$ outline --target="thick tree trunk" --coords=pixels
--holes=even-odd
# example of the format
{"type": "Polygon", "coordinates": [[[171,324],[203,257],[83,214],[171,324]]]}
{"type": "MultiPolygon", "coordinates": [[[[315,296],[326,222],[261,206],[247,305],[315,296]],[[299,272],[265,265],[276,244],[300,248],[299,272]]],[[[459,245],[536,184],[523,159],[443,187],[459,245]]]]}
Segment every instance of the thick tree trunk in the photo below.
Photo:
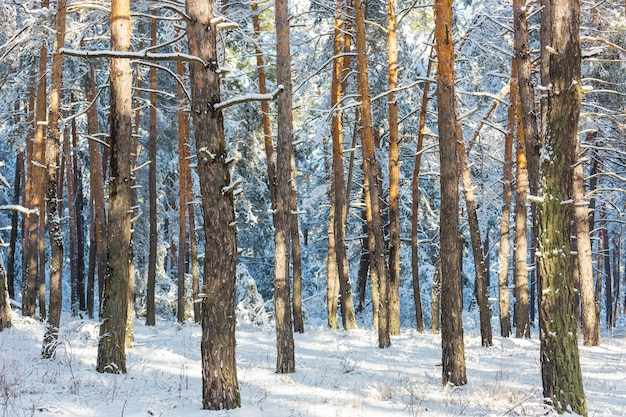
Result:
{"type": "Polygon", "coordinates": [[[549,15],[544,16],[551,29],[551,36],[542,43],[541,48],[556,51],[549,54],[549,68],[548,113],[545,155],[542,165],[544,179],[538,213],[539,234],[538,239],[538,262],[540,282],[539,305],[542,380],[544,397],[550,398],[558,413],[571,412],[587,416],[587,410],[579,358],[577,335],[578,326],[575,283],[572,278],[572,267],[570,241],[572,229],[570,222],[573,214],[573,170],[577,160],[578,124],[582,95],[582,88],[580,76],[581,56],[579,37],[579,22],[580,4],[564,0],[550,0],[549,15]]]}
{"type": "Polygon", "coordinates": [[[380,205],[381,175],[381,169],[375,155],[371,102],[366,51],[365,16],[365,3],[361,0],[356,0],[355,5],[356,17],[355,21],[358,80],[358,89],[361,99],[361,134],[364,174],[367,178],[366,186],[366,206],[369,210],[367,215],[370,253],[370,272],[372,287],[372,292],[374,296],[375,275],[378,279],[378,286],[379,298],[378,302],[373,298],[373,310],[378,312],[378,336],[380,349],[390,347],[389,320],[389,304],[388,285],[389,281],[380,205]]]}
{"type": "Polygon", "coordinates": [[[391,335],[400,335],[400,299],[399,292],[400,270],[400,221],[399,198],[400,172],[399,157],[398,106],[396,100],[396,94],[394,90],[397,86],[398,74],[398,53],[396,29],[397,24],[396,17],[396,0],[387,0],[388,87],[390,92],[388,96],[389,134],[389,257],[389,331],[391,335]]]}
{"type": "Polygon", "coordinates": [[[58,183],[60,145],[59,114],[62,97],[62,56],[58,50],[64,46],[66,21],[66,0],[58,0],[56,14],[56,33],[52,63],[52,74],[48,120],[48,129],[45,144],[46,178],[46,195],[47,225],[51,250],[49,276],[50,287],[49,298],[49,316],[43,341],[42,354],[43,358],[51,358],[55,356],[58,339],[58,331],[61,317],[62,301],[63,238],[63,233],[61,227],[61,212],[62,192],[60,199],[58,195],[58,183]]]}
{"type": "MultiPolygon", "coordinates": [[[[224,135],[223,114],[213,107],[220,102],[220,76],[215,66],[204,66],[193,62],[190,66],[191,92],[192,96],[191,111],[198,155],[198,172],[200,183],[205,242],[204,284],[206,293],[202,305],[202,337],[201,341],[203,396],[203,408],[213,410],[238,408],[241,404],[235,356],[235,312],[237,245],[236,224],[234,209],[234,192],[237,184],[231,183],[227,147],[224,135]]],[[[187,26],[189,53],[211,63],[217,63],[216,26],[213,22],[213,1],[186,0],[186,11],[191,18],[187,26]]]]}
{"type": "Polygon", "coordinates": [[[452,0],[436,0],[434,4],[436,48],[438,63],[436,76],[437,82],[438,115],[441,179],[440,247],[442,274],[441,291],[442,308],[441,315],[442,345],[442,360],[443,364],[442,377],[443,384],[463,385],[467,383],[464,349],[462,316],[461,251],[459,246],[458,229],[459,191],[458,189],[459,169],[457,153],[457,144],[462,139],[457,136],[457,124],[454,79],[454,70],[455,56],[452,35],[452,0]]]}
{"type": "MultiPolygon", "coordinates": [[[[129,58],[113,58],[110,62],[110,94],[111,118],[110,149],[109,212],[107,232],[107,248],[104,296],[102,307],[97,366],[97,372],[126,373],[126,329],[128,316],[131,251],[131,186],[132,121],[132,72],[129,58]]],[[[125,52],[130,50],[131,31],[130,0],[112,0],[111,7],[111,50],[125,52]]]]}
{"type": "MultiPolygon", "coordinates": [[[[412,273],[413,293],[414,297],[417,331],[424,332],[424,325],[419,277],[418,217],[419,211],[419,176],[421,168],[421,161],[423,145],[423,141],[425,134],[425,125],[429,98],[428,94],[430,86],[430,82],[426,80],[422,96],[418,128],[418,135],[415,159],[412,182],[412,202],[411,235],[411,259],[412,273]]],[[[430,78],[432,69],[434,49],[431,49],[427,67],[426,78],[430,78]]]]}
{"type": "Polygon", "coordinates": [[[277,49],[277,79],[279,85],[283,85],[284,90],[278,99],[278,124],[276,170],[276,208],[274,213],[275,241],[274,291],[277,346],[277,356],[276,369],[277,373],[291,373],[295,371],[294,345],[290,301],[290,288],[289,265],[290,254],[291,218],[290,208],[291,155],[293,151],[293,128],[290,57],[290,39],[288,0],[275,0],[276,11],[275,16],[277,49]]]}

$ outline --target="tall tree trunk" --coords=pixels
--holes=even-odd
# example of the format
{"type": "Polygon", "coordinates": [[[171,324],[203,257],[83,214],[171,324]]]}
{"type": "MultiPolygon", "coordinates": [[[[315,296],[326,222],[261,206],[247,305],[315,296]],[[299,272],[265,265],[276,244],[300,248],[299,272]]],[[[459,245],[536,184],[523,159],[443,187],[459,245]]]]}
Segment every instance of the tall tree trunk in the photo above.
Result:
{"type": "Polygon", "coordinates": [[[58,339],[58,331],[61,317],[62,301],[63,238],[63,233],[61,227],[61,212],[62,192],[60,199],[58,195],[58,183],[60,146],[59,114],[62,97],[62,56],[59,52],[60,48],[64,47],[66,20],[66,0],[58,0],[56,14],[56,33],[52,63],[52,73],[48,122],[48,129],[45,144],[46,178],[46,195],[47,223],[51,252],[49,274],[50,287],[49,300],[49,315],[43,341],[42,354],[43,358],[51,358],[55,356],[58,339]]]}
{"type": "MultiPolygon", "coordinates": [[[[109,212],[107,232],[107,249],[104,297],[102,304],[102,323],[100,327],[100,339],[98,349],[97,372],[126,373],[126,332],[130,294],[131,232],[131,191],[132,177],[131,173],[132,133],[132,74],[129,58],[111,58],[110,63],[110,111],[111,115],[110,148],[109,212]]],[[[111,50],[125,52],[130,50],[131,31],[130,0],[112,0],[111,9],[111,50]]]]}
{"type": "Polygon", "coordinates": [[[300,333],[304,333],[304,327],[302,307],[302,276],[301,253],[301,247],[299,235],[299,229],[297,203],[296,176],[296,172],[295,155],[292,147],[290,158],[290,172],[291,176],[290,187],[290,218],[291,224],[290,229],[291,255],[293,279],[293,284],[292,303],[294,331],[300,333]]]}
{"type": "MultiPolygon", "coordinates": [[[[40,48],[38,73],[36,85],[36,100],[34,108],[34,133],[32,157],[28,159],[28,174],[31,180],[29,203],[31,208],[39,210],[39,216],[30,220],[24,232],[26,243],[23,248],[26,266],[23,270],[23,285],[22,312],[24,316],[35,318],[38,282],[45,265],[41,263],[41,245],[44,241],[41,229],[45,224],[44,196],[45,168],[45,137],[47,114],[47,45],[42,38],[42,44],[40,48]]],[[[41,290],[40,292],[40,318],[45,319],[45,281],[43,291],[44,304],[41,304],[41,290]]],[[[42,0],[42,8],[49,8],[49,0],[42,0]]]]}
{"type": "MultiPolygon", "coordinates": [[[[189,247],[187,244],[187,228],[188,224],[187,219],[187,199],[189,192],[187,189],[189,172],[187,143],[189,138],[189,131],[188,116],[181,107],[178,112],[178,137],[179,159],[179,237],[178,260],[178,321],[182,323],[185,319],[184,302],[185,276],[185,260],[189,247]]],[[[184,92],[179,84],[177,88],[177,94],[180,106],[184,101],[184,92]]],[[[181,79],[184,74],[184,67],[182,62],[177,62],[177,72],[181,79]]],[[[192,289],[194,300],[197,298],[197,292],[192,289]]],[[[190,234],[196,232],[189,230],[190,234]]],[[[195,305],[200,303],[194,303],[194,309],[195,305]]]]}
{"type": "Polygon", "coordinates": [[[500,225],[500,250],[498,264],[498,280],[500,333],[502,337],[510,337],[511,331],[509,280],[510,238],[510,227],[512,196],[512,165],[513,141],[515,133],[517,107],[519,88],[517,82],[517,69],[515,59],[513,57],[511,69],[510,89],[508,113],[508,129],[505,135],[504,154],[503,183],[503,194],[502,211],[500,225]]]}
{"type": "MultiPolygon", "coordinates": [[[[84,209],[82,172],[78,164],[79,159],[75,154],[72,160],[74,175],[73,181],[75,182],[76,198],[74,202],[76,214],[76,228],[77,232],[76,236],[77,246],[77,269],[76,273],[77,277],[76,287],[77,291],[77,306],[79,310],[86,311],[85,286],[85,265],[84,261],[85,253],[85,238],[83,212],[84,209]]],[[[77,149],[78,134],[75,117],[71,121],[72,137],[73,148],[77,149]]]]}
{"type": "Polygon", "coordinates": [[[438,61],[436,76],[437,82],[438,116],[441,177],[440,249],[442,270],[441,295],[442,305],[441,318],[442,340],[442,359],[443,363],[442,380],[444,385],[450,383],[458,386],[467,384],[464,350],[462,314],[461,251],[459,245],[458,230],[459,189],[458,191],[459,169],[457,153],[457,144],[462,139],[457,136],[457,125],[454,79],[455,56],[452,35],[452,0],[435,0],[434,4],[436,49],[438,61]]]}
{"type": "MultiPolygon", "coordinates": [[[[15,255],[19,230],[18,213],[16,210],[11,213],[11,230],[9,247],[7,255],[7,286],[8,296],[11,298],[15,298],[15,288],[14,284],[15,280],[15,255]]],[[[15,167],[15,174],[13,188],[12,204],[17,206],[20,202],[20,197],[22,193],[22,179],[24,176],[24,148],[21,146],[16,154],[15,167]]]]}
{"type": "MultiPolygon", "coordinates": [[[[149,83],[150,89],[149,100],[150,104],[149,111],[148,147],[150,163],[148,177],[149,211],[149,241],[147,291],[146,298],[147,302],[146,321],[146,326],[154,326],[156,321],[155,312],[155,293],[157,262],[158,228],[157,207],[157,162],[156,158],[157,150],[157,98],[156,94],[157,84],[157,73],[155,67],[150,67],[149,76],[149,83]]],[[[179,264],[179,270],[183,270],[183,283],[181,291],[181,274],[178,275],[177,307],[177,318],[179,323],[184,320],[184,264],[179,264]]],[[[151,10],[152,17],[150,24],[150,45],[154,47],[157,43],[157,10],[151,10]]],[[[179,220],[181,230],[185,228],[185,222],[181,221],[183,218],[184,206],[181,201],[180,207],[181,215],[179,220]]],[[[139,127],[139,118],[135,122],[139,127]]],[[[184,244],[179,246],[184,250],[184,244]]],[[[179,156],[181,151],[179,146],[179,156]]]]}
{"type": "MultiPolygon", "coordinates": [[[[69,221],[69,233],[70,237],[69,242],[70,273],[71,289],[72,292],[70,297],[72,314],[77,316],[78,312],[77,294],[78,290],[77,286],[78,278],[78,243],[76,237],[78,232],[76,206],[75,202],[77,195],[74,166],[72,162],[74,155],[71,149],[72,145],[68,129],[64,129],[63,154],[66,160],[65,166],[67,181],[67,193],[69,221]]],[[[75,128],[74,123],[71,124],[73,130],[75,128]]]]}
{"type": "Polygon", "coordinates": [[[202,337],[201,342],[203,397],[203,408],[213,410],[238,408],[241,404],[237,373],[235,351],[235,309],[237,246],[236,223],[234,209],[234,192],[237,184],[231,183],[228,153],[224,133],[223,114],[213,106],[220,102],[220,75],[216,66],[218,61],[216,38],[217,27],[214,23],[213,1],[186,0],[186,12],[191,18],[187,25],[189,53],[215,65],[206,66],[196,63],[190,63],[191,110],[198,160],[197,170],[200,181],[205,246],[204,277],[205,294],[202,305],[202,337]]]}
{"type": "Polygon", "coordinates": [[[604,250],[600,254],[603,258],[604,275],[605,283],[605,288],[604,292],[605,298],[606,322],[608,329],[613,328],[612,304],[613,304],[613,292],[611,264],[611,256],[610,258],[611,248],[609,241],[608,230],[606,218],[606,210],[603,203],[601,207],[599,227],[604,250]]]}
{"type": "MultiPolygon", "coordinates": [[[[574,226],[576,234],[575,247],[576,247],[575,264],[577,268],[579,294],[581,299],[581,314],[583,337],[584,346],[597,346],[600,342],[599,324],[596,313],[594,289],[593,265],[589,221],[589,202],[586,196],[584,175],[584,162],[579,160],[574,167],[573,176],[574,226]]],[[[592,143],[596,133],[595,132],[587,134],[587,142],[592,143]]],[[[577,140],[576,154],[580,159],[580,144],[577,140]]]]}
{"type": "Polygon", "coordinates": [[[331,84],[331,107],[333,111],[331,118],[332,152],[332,171],[331,204],[334,210],[332,218],[334,229],[334,246],[340,291],[342,322],[344,329],[351,330],[356,328],[356,324],[350,280],[345,238],[346,234],[347,210],[343,158],[343,125],[342,120],[343,110],[339,108],[342,95],[343,58],[341,57],[344,47],[344,35],[345,25],[344,16],[347,9],[344,1],[338,0],[335,16],[333,49],[335,57],[333,63],[333,74],[331,84]]]}
{"type": "Polygon", "coordinates": [[[289,270],[291,225],[290,200],[291,187],[289,183],[291,179],[291,155],[293,151],[293,129],[290,57],[290,38],[288,0],[275,0],[275,11],[277,63],[277,83],[284,86],[284,90],[278,99],[278,124],[276,170],[276,208],[274,213],[275,241],[274,291],[277,346],[277,356],[276,369],[277,373],[291,373],[295,371],[294,347],[291,311],[289,304],[290,300],[290,287],[289,270]]]}
{"type": "MultiPolygon", "coordinates": [[[[517,338],[530,338],[528,275],[528,266],[527,262],[528,250],[527,225],[527,191],[528,173],[525,132],[518,116],[518,121],[516,151],[516,162],[517,166],[516,179],[515,220],[514,245],[514,293],[515,297],[514,318],[517,338]]],[[[519,116],[519,105],[517,115],[519,116]]]]}
{"type": "Polygon", "coordinates": [[[98,303],[100,307],[103,299],[104,281],[106,266],[106,217],[104,193],[104,165],[101,144],[93,138],[99,131],[95,76],[93,64],[90,64],[85,88],[87,101],[91,103],[87,110],[87,129],[90,136],[89,145],[90,175],[90,191],[91,221],[94,226],[90,226],[90,251],[92,250],[91,245],[94,245],[94,253],[90,257],[90,268],[94,271],[87,286],[87,313],[90,318],[94,318],[95,300],[95,294],[94,287],[97,282],[98,290],[98,303]]]}
{"type": "Polygon", "coordinates": [[[11,311],[9,295],[7,289],[7,276],[2,257],[0,255],[0,332],[5,329],[12,327],[11,316],[11,311]]]}
{"type": "Polygon", "coordinates": [[[479,308],[479,312],[481,333],[481,342],[483,347],[487,347],[492,346],[491,314],[488,297],[487,284],[487,271],[483,254],[483,250],[474,192],[474,188],[472,182],[470,169],[462,136],[461,122],[457,122],[456,127],[458,140],[457,145],[457,153],[461,170],[461,175],[464,195],[466,204],[475,272],[476,279],[475,286],[476,297],[479,308]]]}
{"type": "Polygon", "coordinates": [[[541,13],[549,13],[543,22],[550,25],[552,35],[541,44],[542,50],[550,48],[549,67],[548,113],[545,154],[542,164],[544,178],[538,213],[539,234],[538,238],[539,296],[539,312],[543,393],[545,398],[550,398],[558,413],[571,412],[586,416],[587,410],[579,359],[577,335],[578,329],[575,283],[572,278],[572,267],[570,241],[572,229],[570,222],[574,211],[572,200],[573,168],[577,160],[578,124],[582,96],[581,73],[581,54],[579,36],[579,22],[580,4],[565,0],[549,0],[549,10],[544,9],[541,13]]]}
{"type": "MultiPolygon", "coordinates": [[[[412,277],[414,299],[417,329],[420,333],[424,331],[424,326],[421,297],[419,277],[418,223],[419,205],[419,176],[421,168],[421,161],[423,145],[423,141],[425,134],[425,123],[429,98],[428,94],[430,86],[430,81],[425,81],[421,103],[418,130],[418,135],[414,166],[412,182],[412,197],[411,240],[411,255],[412,277]]],[[[433,59],[434,49],[431,48],[426,74],[426,78],[429,79],[431,75],[433,59]]]]}
{"type": "MultiPolygon", "coordinates": [[[[336,210],[335,185],[333,180],[330,180],[331,184],[329,194],[329,219],[328,232],[327,255],[327,286],[326,290],[327,302],[327,323],[329,328],[334,329],[338,329],[338,306],[339,284],[339,279],[336,250],[336,239],[335,237],[336,223],[335,219],[337,215],[336,210]]],[[[329,171],[329,176],[332,174],[329,171]]]]}
{"type": "Polygon", "coordinates": [[[375,155],[371,102],[366,51],[365,16],[365,3],[361,0],[356,0],[355,4],[356,20],[355,18],[358,80],[358,89],[361,99],[360,122],[364,173],[367,178],[366,186],[366,195],[369,194],[369,200],[366,196],[366,207],[370,209],[367,215],[370,255],[370,270],[372,286],[372,293],[374,293],[375,274],[378,278],[379,302],[373,301],[373,310],[378,310],[378,339],[380,348],[386,348],[390,346],[389,322],[389,306],[388,285],[389,281],[380,205],[381,175],[381,169],[375,155]]]}
{"type": "Polygon", "coordinates": [[[387,98],[388,102],[389,130],[389,253],[389,331],[391,335],[400,335],[400,299],[399,292],[400,270],[400,225],[399,192],[400,173],[399,158],[398,109],[395,90],[397,86],[398,74],[398,60],[396,6],[396,0],[387,0],[388,87],[390,93],[387,98]]]}

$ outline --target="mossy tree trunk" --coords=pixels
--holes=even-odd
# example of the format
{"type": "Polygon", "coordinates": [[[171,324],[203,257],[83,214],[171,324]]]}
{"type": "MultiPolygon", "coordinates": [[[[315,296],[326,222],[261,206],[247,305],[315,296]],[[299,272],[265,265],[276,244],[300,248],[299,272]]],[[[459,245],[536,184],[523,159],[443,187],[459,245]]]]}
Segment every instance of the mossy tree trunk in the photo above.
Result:
{"type": "Polygon", "coordinates": [[[542,49],[550,48],[549,63],[549,84],[546,140],[542,165],[543,181],[538,213],[538,263],[540,280],[539,311],[542,380],[544,397],[549,398],[558,413],[571,412],[587,416],[587,410],[579,358],[577,334],[578,330],[576,284],[573,279],[573,268],[570,241],[572,231],[571,220],[573,216],[573,171],[577,160],[578,124],[582,95],[582,89],[580,76],[581,56],[579,37],[579,23],[580,3],[566,0],[550,0],[549,15],[544,17],[551,28],[551,36],[542,45],[542,49]]]}

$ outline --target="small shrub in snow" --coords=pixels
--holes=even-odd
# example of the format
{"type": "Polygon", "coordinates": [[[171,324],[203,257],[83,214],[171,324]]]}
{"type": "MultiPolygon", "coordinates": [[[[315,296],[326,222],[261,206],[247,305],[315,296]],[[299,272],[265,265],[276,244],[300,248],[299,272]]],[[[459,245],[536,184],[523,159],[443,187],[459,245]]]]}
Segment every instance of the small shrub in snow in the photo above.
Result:
{"type": "Polygon", "coordinates": [[[256,282],[249,272],[245,265],[241,264],[237,266],[237,279],[236,283],[237,289],[237,295],[236,316],[238,325],[244,325],[260,327],[264,329],[269,328],[269,315],[266,310],[264,301],[257,288],[256,282]]]}

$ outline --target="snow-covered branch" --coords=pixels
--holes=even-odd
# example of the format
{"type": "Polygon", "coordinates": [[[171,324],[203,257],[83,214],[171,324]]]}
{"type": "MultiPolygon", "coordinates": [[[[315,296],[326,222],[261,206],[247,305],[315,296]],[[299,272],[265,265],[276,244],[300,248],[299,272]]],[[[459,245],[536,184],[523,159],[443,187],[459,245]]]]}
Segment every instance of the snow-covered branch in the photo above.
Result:
{"type": "Polygon", "coordinates": [[[61,48],[59,52],[65,55],[86,58],[122,58],[148,60],[161,61],[175,61],[194,62],[199,63],[206,67],[210,65],[200,58],[189,54],[175,52],[171,53],[156,53],[147,51],[131,52],[104,50],[81,50],[66,48],[61,48]]]}
{"type": "Polygon", "coordinates": [[[39,215],[39,210],[35,208],[36,209],[29,209],[20,205],[4,205],[0,206],[0,211],[4,211],[8,210],[17,211],[23,214],[27,215],[36,214],[34,215],[39,215]]]}
{"type": "Polygon", "coordinates": [[[226,108],[231,106],[248,102],[253,101],[266,101],[275,100],[278,95],[284,90],[284,86],[280,85],[272,92],[265,94],[249,94],[238,96],[232,98],[213,105],[214,110],[222,110],[226,108]]]}

